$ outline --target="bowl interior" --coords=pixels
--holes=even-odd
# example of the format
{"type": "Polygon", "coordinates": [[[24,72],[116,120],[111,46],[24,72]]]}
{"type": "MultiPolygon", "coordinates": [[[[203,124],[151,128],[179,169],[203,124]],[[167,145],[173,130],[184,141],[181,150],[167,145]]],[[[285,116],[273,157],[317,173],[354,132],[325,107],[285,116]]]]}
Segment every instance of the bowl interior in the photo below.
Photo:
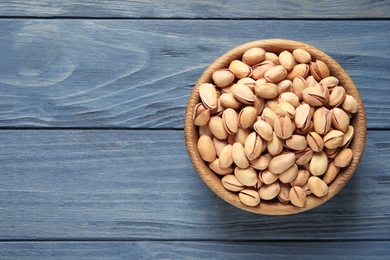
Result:
{"type": "Polygon", "coordinates": [[[340,65],[333,59],[325,53],[314,47],[304,43],[290,40],[278,39],[269,39],[250,42],[239,46],[227,52],[217,59],[205,70],[196,83],[190,96],[186,110],[184,130],[187,149],[191,160],[196,170],[207,186],[221,198],[231,204],[241,209],[259,214],[274,215],[283,215],[299,213],[313,208],[320,205],[330,199],[342,189],[355,172],[362,155],[365,143],[366,135],[366,117],[363,103],[356,87],[350,77],[340,65]],[[278,54],[284,50],[292,51],[298,48],[308,51],[311,55],[313,60],[319,59],[326,63],[330,70],[331,74],[339,79],[339,85],[343,86],[346,90],[347,94],[351,95],[359,102],[359,108],[357,113],[355,113],[351,123],[355,130],[354,137],[349,147],[354,151],[352,162],[346,168],[342,168],[334,181],[329,186],[329,191],[326,196],[318,198],[314,196],[308,196],[306,206],[302,208],[296,207],[290,204],[283,204],[276,200],[268,201],[262,200],[259,206],[253,207],[247,206],[240,202],[239,198],[236,194],[225,189],[220,181],[220,177],[211,171],[206,163],[201,158],[197,150],[197,141],[199,137],[197,127],[193,124],[192,117],[195,105],[200,102],[199,91],[199,86],[203,83],[212,82],[211,76],[215,70],[228,67],[231,61],[235,59],[240,59],[245,51],[254,47],[260,47],[267,51],[278,54]]]}

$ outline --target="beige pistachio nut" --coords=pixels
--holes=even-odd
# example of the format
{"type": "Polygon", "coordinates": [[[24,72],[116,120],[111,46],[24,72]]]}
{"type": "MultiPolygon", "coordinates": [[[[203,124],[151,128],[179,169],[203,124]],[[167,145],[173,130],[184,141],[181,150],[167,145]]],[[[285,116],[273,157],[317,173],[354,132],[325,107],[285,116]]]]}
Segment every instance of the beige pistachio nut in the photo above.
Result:
{"type": "Polygon", "coordinates": [[[357,100],[352,96],[347,94],[345,97],[345,99],[342,105],[342,108],[346,111],[352,113],[356,113],[358,110],[359,105],[358,104],[357,100]]]}
{"type": "Polygon", "coordinates": [[[222,140],[222,139],[226,139],[228,136],[228,134],[226,130],[225,129],[223,121],[221,117],[217,116],[212,116],[210,119],[208,124],[211,132],[215,137],[222,140]]]}
{"type": "Polygon", "coordinates": [[[291,136],[293,132],[294,131],[292,122],[290,118],[291,117],[285,116],[283,117],[278,117],[274,122],[274,128],[273,126],[276,135],[283,140],[288,138],[291,137],[291,136]]]}
{"type": "Polygon", "coordinates": [[[199,92],[200,98],[204,106],[209,109],[216,109],[218,104],[218,98],[216,89],[214,85],[209,83],[202,83],[199,88],[199,92]]]}
{"type": "Polygon", "coordinates": [[[239,142],[243,145],[245,145],[245,142],[247,138],[252,131],[249,129],[247,129],[239,128],[237,133],[235,135],[235,142],[239,142]]]}
{"type": "Polygon", "coordinates": [[[253,125],[257,118],[257,111],[255,107],[251,106],[245,106],[240,112],[238,116],[238,124],[241,128],[246,129],[252,126],[254,126],[253,125]]]}
{"type": "Polygon", "coordinates": [[[199,137],[197,145],[198,150],[201,157],[204,161],[211,162],[215,160],[216,156],[216,151],[212,140],[209,136],[205,135],[203,135],[199,137]]]}
{"type": "Polygon", "coordinates": [[[308,104],[315,107],[322,106],[326,103],[326,93],[325,93],[318,87],[308,87],[303,90],[302,91],[302,99],[308,104]]]}
{"type": "Polygon", "coordinates": [[[279,95],[283,93],[287,93],[292,92],[292,81],[288,79],[285,79],[277,83],[278,93],[279,95]]]}
{"type": "Polygon", "coordinates": [[[344,138],[344,134],[342,131],[336,130],[331,130],[325,135],[323,139],[324,143],[324,146],[328,148],[329,149],[334,149],[339,147],[342,145],[344,138]]]}
{"type": "Polygon", "coordinates": [[[280,186],[280,190],[277,197],[280,202],[284,204],[290,203],[289,202],[289,194],[291,186],[290,184],[286,183],[281,183],[280,186]]]}
{"type": "Polygon", "coordinates": [[[254,96],[255,96],[251,89],[246,85],[244,84],[234,84],[231,88],[231,90],[235,98],[241,102],[245,104],[253,104],[254,100],[254,96]]]}
{"type": "Polygon", "coordinates": [[[290,182],[292,186],[304,186],[307,182],[309,178],[311,175],[309,171],[305,169],[298,169],[298,171],[297,175],[294,180],[293,180],[290,182]]]}
{"type": "Polygon", "coordinates": [[[236,167],[235,166],[234,173],[234,174],[239,181],[240,182],[246,186],[253,186],[257,184],[258,178],[256,170],[251,167],[244,168],[236,167]]]}
{"type": "Polygon", "coordinates": [[[276,135],[274,131],[272,134],[272,139],[271,141],[267,141],[267,149],[270,155],[271,154],[273,156],[279,155],[283,150],[283,140],[276,135]]]}
{"type": "Polygon", "coordinates": [[[278,98],[278,102],[286,102],[290,104],[295,108],[296,108],[301,105],[298,96],[292,92],[285,92],[281,94],[280,94],[278,98]]]}
{"type": "Polygon", "coordinates": [[[257,47],[253,47],[255,48],[251,48],[244,52],[243,56],[242,57],[242,61],[246,64],[250,66],[259,63],[265,59],[265,53],[266,53],[264,49],[257,47]]]}
{"type": "Polygon", "coordinates": [[[256,110],[257,113],[255,114],[259,115],[261,114],[265,106],[265,100],[263,98],[259,97],[256,94],[255,96],[253,106],[256,110]]]}
{"type": "Polygon", "coordinates": [[[331,113],[328,109],[324,107],[319,107],[315,112],[313,116],[314,130],[316,132],[321,135],[323,135],[327,133],[329,131],[332,124],[332,117],[331,113]]]}
{"type": "Polygon", "coordinates": [[[266,107],[266,108],[263,109],[261,116],[261,118],[269,124],[269,125],[274,126],[274,123],[278,118],[277,114],[271,109],[266,107]]]}
{"type": "Polygon", "coordinates": [[[330,72],[328,67],[324,62],[320,60],[317,60],[313,62],[310,62],[310,72],[313,77],[317,80],[321,80],[322,79],[330,76],[330,72]]]}
{"type": "Polygon", "coordinates": [[[233,161],[237,167],[244,168],[250,167],[249,166],[249,162],[245,154],[244,147],[240,142],[235,142],[232,146],[232,155],[233,161]]]}
{"type": "Polygon", "coordinates": [[[330,77],[326,77],[322,79],[321,79],[319,83],[323,85],[324,86],[325,86],[330,90],[328,91],[332,91],[337,85],[338,87],[339,81],[336,77],[332,76],[328,76],[330,77]]]}
{"type": "Polygon", "coordinates": [[[228,108],[224,110],[222,114],[223,125],[226,131],[229,135],[233,135],[233,134],[237,133],[238,129],[238,116],[237,112],[233,109],[232,108],[228,108]]]}
{"type": "Polygon", "coordinates": [[[298,151],[294,151],[296,161],[294,162],[299,165],[304,165],[308,163],[309,163],[312,158],[314,153],[312,149],[308,148],[306,148],[306,149],[298,151]]]}
{"type": "Polygon", "coordinates": [[[258,170],[263,170],[267,168],[269,164],[270,159],[263,155],[260,155],[259,157],[255,159],[250,161],[250,166],[255,169],[258,170]]]}
{"type": "Polygon", "coordinates": [[[216,158],[214,161],[209,163],[209,168],[214,172],[219,175],[223,176],[228,174],[232,174],[234,169],[233,168],[232,166],[225,168],[223,168],[219,167],[219,158],[216,158]]]}
{"type": "Polygon", "coordinates": [[[306,194],[303,188],[302,188],[298,186],[294,186],[290,188],[289,196],[290,202],[294,205],[298,207],[304,207],[306,204],[306,194]]]}
{"type": "Polygon", "coordinates": [[[270,52],[266,52],[265,56],[265,60],[271,61],[273,64],[278,65],[280,64],[278,55],[274,54],[276,53],[270,52]]]}
{"type": "Polygon", "coordinates": [[[230,92],[231,93],[223,93],[219,98],[220,104],[225,108],[232,108],[237,110],[238,109],[242,106],[241,102],[235,98],[234,94],[230,92]]]}
{"type": "Polygon", "coordinates": [[[234,60],[230,63],[229,68],[229,70],[233,72],[234,76],[239,79],[241,78],[248,77],[251,75],[251,67],[239,60],[234,60]]]}
{"type": "Polygon", "coordinates": [[[275,65],[272,61],[268,60],[265,60],[261,62],[252,66],[252,78],[256,80],[264,77],[265,72],[271,68],[275,66],[275,65]]]}
{"type": "Polygon", "coordinates": [[[325,183],[329,185],[336,177],[340,170],[340,167],[337,167],[334,163],[334,161],[331,161],[328,165],[327,171],[325,173],[322,179],[325,183]]]}
{"type": "Polygon", "coordinates": [[[280,183],[278,182],[273,182],[272,184],[266,185],[264,183],[264,185],[260,187],[259,192],[260,198],[264,200],[271,200],[273,199],[279,194],[280,190],[280,183]]]}
{"type": "Polygon", "coordinates": [[[221,104],[220,100],[218,97],[217,103],[217,107],[214,109],[210,110],[210,116],[220,115],[223,111],[225,109],[221,104]]]}
{"type": "Polygon", "coordinates": [[[326,156],[330,159],[334,159],[337,155],[340,149],[340,148],[329,149],[329,148],[324,147],[324,152],[328,155],[326,156]]]}
{"type": "Polygon", "coordinates": [[[295,124],[298,129],[306,129],[309,127],[312,117],[312,115],[310,105],[306,104],[302,104],[297,107],[295,111],[295,119],[294,117],[295,124]]]}
{"type": "Polygon", "coordinates": [[[285,171],[289,168],[294,165],[295,159],[295,154],[291,152],[286,152],[272,158],[270,161],[268,168],[271,172],[275,174],[279,174],[285,171]]]}
{"type": "Polygon", "coordinates": [[[313,194],[318,197],[322,197],[328,194],[328,187],[326,183],[318,177],[316,176],[311,176],[308,181],[308,186],[310,190],[312,193],[313,194]]]}
{"type": "Polygon", "coordinates": [[[278,98],[275,98],[271,99],[267,99],[265,102],[265,108],[270,108],[271,110],[276,112],[276,108],[279,103],[278,98]]]}
{"type": "Polygon", "coordinates": [[[272,141],[273,137],[273,130],[271,126],[265,121],[261,119],[255,122],[253,126],[254,129],[261,137],[262,138],[267,141],[272,141]]]}
{"type": "Polygon", "coordinates": [[[354,135],[354,127],[351,125],[349,125],[347,131],[344,135],[343,141],[341,145],[342,148],[345,148],[349,146],[350,142],[351,142],[354,135]]]}
{"type": "Polygon", "coordinates": [[[239,198],[242,203],[248,206],[252,206],[253,207],[259,205],[261,200],[259,194],[256,190],[248,189],[244,189],[239,192],[239,198]]]}
{"type": "Polygon", "coordinates": [[[323,151],[315,153],[314,153],[310,161],[309,168],[310,173],[315,176],[319,176],[325,173],[327,169],[328,163],[328,158],[325,152],[323,151]]]}
{"type": "Polygon", "coordinates": [[[253,91],[254,91],[255,84],[255,80],[253,78],[249,77],[244,77],[246,78],[242,78],[237,81],[237,84],[243,84],[247,86],[253,91]]]}
{"type": "Polygon", "coordinates": [[[292,166],[283,172],[278,175],[279,179],[282,183],[289,183],[293,181],[297,176],[298,172],[298,166],[297,164],[293,164],[293,166],[292,166]]]}
{"type": "Polygon", "coordinates": [[[267,81],[273,83],[277,83],[286,78],[287,74],[287,71],[285,67],[281,65],[277,65],[269,69],[265,72],[264,77],[267,81]]]}
{"type": "Polygon", "coordinates": [[[295,116],[295,110],[294,106],[287,102],[283,101],[277,104],[275,111],[278,116],[287,116],[291,119],[293,119],[295,116]]]}
{"type": "Polygon", "coordinates": [[[310,75],[306,77],[305,80],[307,87],[316,87],[318,85],[318,81],[311,75],[310,75]]]}
{"type": "Polygon", "coordinates": [[[353,158],[353,152],[350,148],[346,148],[339,152],[335,158],[334,157],[334,162],[335,166],[342,168],[348,166],[351,162],[353,158]]]}
{"type": "Polygon", "coordinates": [[[276,174],[274,174],[268,170],[264,170],[260,172],[259,173],[259,177],[263,183],[264,184],[268,185],[273,183],[278,180],[279,176],[276,174]]]}
{"type": "Polygon", "coordinates": [[[309,65],[305,64],[298,64],[294,66],[292,70],[288,73],[286,78],[290,80],[294,80],[295,78],[300,77],[304,78],[308,75],[309,69],[309,65]]]}
{"type": "Polygon", "coordinates": [[[233,192],[238,192],[244,189],[246,187],[241,183],[239,182],[235,175],[231,174],[230,174],[223,176],[221,180],[222,184],[224,187],[226,189],[233,192]]]}
{"type": "Polygon", "coordinates": [[[226,139],[222,139],[222,140],[217,138],[213,136],[212,135],[212,140],[216,151],[217,157],[220,157],[221,152],[223,148],[227,145],[228,145],[228,144],[226,139]]]}
{"type": "Polygon", "coordinates": [[[314,131],[314,124],[312,120],[311,120],[309,124],[308,123],[308,127],[304,128],[298,128],[296,129],[296,133],[302,135],[306,136],[309,133],[314,131]]]}
{"type": "Polygon", "coordinates": [[[315,152],[319,152],[323,150],[324,146],[324,141],[323,139],[318,133],[314,132],[309,132],[306,136],[306,138],[307,142],[311,149],[315,152]]]}
{"type": "Polygon", "coordinates": [[[194,125],[198,126],[207,125],[208,122],[210,118],[210,110],[206,108],[203,104],[204,103],[198,103],[194,108],[193,119],[194,125]]]}
{"type": "Polygon", "coordinates": [[[279,61],[282,66],[288,71],[292,70],[295,64],[295,60],[291,52],[290,52],[286,50],[284,51],[282,51],[279,55],[279,61]]]}
{"type": "Polygon", "coordinates": [[[222,168],[227,168],[231,166],[232,166],[233,162],[232,153],[232,146],[231,144],[227,144],[221,151],[220,155],[219,156],[219,167],[222,168]]]}
{"type": "Polygon", "coordinates": [[[342,105],[345,100],[346,96],[346,92],[344,88],[340,86],[335,86],[337,87],[334,87],[330,95],[329,102],[329,106],[334,107],[338,107],[342,105]]]}
{"type": "Polygon", "coordinates": [[[220,70],[216,70],[212,75],[212,79],[214,83],[217,87],[222,88],[226,87],[232,84],[235,78],[235,77],[232,71],[228,69],[218,69],[220,70]]]}
{"type": "Polygon", "coordinates": [[[348,129],[349,124],[350,126],[350,121],[349,117],[345,111],[339,108],[333,108],[331,111],[331,118],[332,126],[337,129],[345,133],[348,129]]]}
{"type": "Polygon", "coordinates": [[[278,95],[278,88],[276,84],[272,83],[264,83],[260,84],[256,83],[255,90],[256,95],[259,97],[267,99],[272,99],[277,97],[278,95]]]}
{"type": "Polygon", "coordinates": [[[317,84],[316,87],[320,89],[321,92],[323,97],[324,97],[324,100],[323,105],[328,105],[330,98],[330,94],[329,89],[325,86],[321,84],[317,84]]]}
{"type": "Polygon", "coordinates": [[[302,91],[307,88],[307,84],[305,79],[299,75],[292,80],[293,84],[292,85],[293,93],[297,95],[300,100],[303,100],[302,91]]]}
{"type": "Polygon", "coordinates": [[[245,142],[244,148],[244,152],[249,161],[257,158],[260,156],[262,149],[262,140],[260,136],[255,132],[251,132],[253,133],[249,134],[245,142]]]}
{"type": "Polygon", "coordinates": [[[298,49],[300,48],[293,50],[292,54],[294,58],[298,63],[302,63],[307,64],[305,63],[310,63],[312,59],[311,58],[311,54],[305,50],[303,49],[298,49]]]}
{"type": "Polygon", "coordinates": [[[308,144],[306,140],[305,136],[294,134],[293,135],[285,140],[285,147],[286,147],[292,150],[298,150],[298,151],[306,149],[306,148],[308,144]]]}

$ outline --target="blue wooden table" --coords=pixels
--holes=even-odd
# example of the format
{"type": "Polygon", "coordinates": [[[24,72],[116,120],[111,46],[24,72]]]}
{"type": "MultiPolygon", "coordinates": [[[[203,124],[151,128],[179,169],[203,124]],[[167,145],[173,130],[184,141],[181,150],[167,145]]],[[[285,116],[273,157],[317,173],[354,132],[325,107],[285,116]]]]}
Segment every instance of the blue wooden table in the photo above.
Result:
{"type": "Polygon", "coordinates": [[[390,1],[384,1],[209,1],[91,1],[32,1],[10,0],[0,2],[0,259],[258,259],[262,258],[277,259],[390,259],[390,254],[390,86],[390,1]],[[368,134],[365,152],[357,171],[345,188],[326,204],[307,212],[290,216],[263,216],[242,211],[226,203],[209,190],[197,174],[187,154],[183,130],[185,108],[193,85],[209,63],[233,47],[254,40],[267,38],[286,38],[311,44],[327,53],[342,65],[354,81],[364,101],[367,114],[368,134]]]}

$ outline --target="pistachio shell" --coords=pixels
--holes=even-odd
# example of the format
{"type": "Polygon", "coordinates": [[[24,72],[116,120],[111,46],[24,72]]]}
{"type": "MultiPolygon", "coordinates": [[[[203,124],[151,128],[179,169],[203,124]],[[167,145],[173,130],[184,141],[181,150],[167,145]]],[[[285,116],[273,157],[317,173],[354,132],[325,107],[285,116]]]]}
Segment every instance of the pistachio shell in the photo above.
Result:
{"type": "Polygon", "coordinates": [[[353,137],[354,133],[354,128],[351,124],[350,127],[349,125],[347,131],[344,135],[343,141],[341,145],[341,147],[345,148],[348,147],[353,137]]]}
{"type": "Polygon", "coordinates": [[[342,105],[345,100],[346,96],[346,92],[344,88],[340,86],[335,86],[337,87],[334,87],[330,95],[329,102],[329,106],[334,107],[338,107],[342,105]]]}
{"type": "Polygon", "coordinates": [[[249,189],[244,189],[239,192],[239,198],[242,203],[248,206],[257,206],[260,202],[261,200],[259,195],[257,191],[249,189]]]}
{"type": "Polygon", "coordinates": [[[293,79],[293,84],[292,86],[294,94],[296,94],[300,100],[303,100],[302,91],[307,88],[307,84],[305,79],[303,77],[299,76],[298,76],[293,79]]]}
{"type": "Polygon", "coordinates": [[[210,110],[206,108],[203,104],[204,103],[198,103],[194,108],[193,120],[194,124],[194,125],[198,126],[207,125],[208,122],[210,118],[210,110]]]}
{"type": "Polygon", "coordinates": [[[342,108],[346,111],[352,113],[356,113],[358,110],[358,106],[359,106],[357,101],[356,100],[353,96],[347,94],[345,97],[345,99],[342,105],[342,108]]]}
{"type": "Polygon", "coordinates": [[[281,80],[285,79],[287,75],[287,71],[284,66],[280,65],[279,65],[272,67],[265,72],[264,77],[266,80],[272,83],[276,83],[281,81],[281,80]]]}
{"type": "Polygon", "coordinates": [[[344,133],[338,130],[331,130],[325,135],[323,139],[324,143],[324,146],[328,148],[329,149],[334,149],[339,147],[342,145],[344,138],[344,133]]]}
{"type": "Polygon", "coordinates": [[[209,168],[214,172],[219,175],[223,175],[222,176],[233,173],[233,167],[231,166],[227,168],[223,168],[219,167],[219,158],[216,158],[214,161],[209,163],[209,168]]]}
{"type": "Polygon", "coordinates": [[[274,183],[267,185],[263,185],[259,190],[259,194],[261,199],[266,200],[271,200],[277,196],[279,194],[280,190],[280,186],[279,182],[274,182],[274,183]]]}
{"type": "Polygon", "coordinates": [[[250,66],[251,66],[260,62],[264,60],[265,58],[265,50],[261,48],[257,47],[253,47],[255,48],[251,48],[244,52],[243,56],[242,57],[242,61],[246,64],[250,66]]]}
{"type": "Polygon", "coordinates": [[[221,140],[213,136],[212,139],[214,146],[216,150],[217,157],[220,157],[220,155],[222,151],[223,148],[227,145],[228,145],[227,140],[223,139],[224,140],[221,140]]]}
{"type": "Polygon", "coordinates": [[[242,78],[247,77],[251,75],[251,67],[239,60],[234,60],[230,63],[229,68],[229,70],[233,72],[234,76],[239,79],[242,78]]]}
{"type": "Polygon", "coordinates": [[[332,91],[336,86],[338,86],[339,81],[336,77],[332,76],[328,76],[330,77],[326,77],[322,79],[319,83],[323,85],[324,86],[325,86],[330,90],[328,91],[332,91]]]}
{"type": "Polygon", "coordinates": [[[323,61],[319,60],[318,60],[314,62],[310,62],[310,71],[311,75],[313,75],[316,80],[320,80],[322,79],[330,76],[330,72],[328,67],[327,66],[323,61]]]}
{"type": "Polygon", "coordinates": [[[264,108],[261,115],[261,118],[265,121],[270,125],[273,126],[276,119],[278,119],[278,117],[277,115],[272,109],[268,108],[264,108]]]}
{"type": "Polygon", "coordinates": [[[287,93],[292,92],[292,81],[288,79],[285,79],[277,83],[278,91],[278,93],[279,95],[283,93],[287,93]]]}
{"type": "Polygon", "coordinates": [[[297,164],[293,164],[293,166],[292,166],[283,172],[279,174],[279,180],[283,183],[289,183],[293,181],[296,177],[298,173],[298,166],[297,164]]]}
{"type": "Polygon", "coordinates": [[[308,163],[312,158],[314,153],[312,149],[308,148],[307,148],[304,150],[296,151],[294,152],[296,159],[295,163],[299,165],[304,165],[308,163]]]}
{"type": "Polygon", "coordinates": [[[257,118],[257,109],[251,106],[245,106],[240,112],[238,116],[238,124],[241,128],[246,129],[252,126],[256,120],[257,118]]]}
{"type": "Polygon", "coordinates": [[[233,93],[229,92],[231,93],[223,93],[219,98],[220,103],[224,108],[228,108],[239,109],[241,106],[242,105],[241,102],[234,97],[233,93]]]}
{"type": "Polygon", "coordinates": [[[281,203],[286,204],[290,201],[289,198],[289,192],[291,187],[290,184],[285,183],[281,183],[280,186],[280,190],[277,197],[278,197],[278,199],[281,203]]]}
{"type": "Polygon", "coordinates": [[[295,119],[294,117],[295,123],[297,128],[301,129],[305,129],[309,127],[311,120],[312,117],[310,105],[306,104],[302,104],[297,107],[295,111],[295,119]]]}
{"type": "Polygon", "coordinates": [[[212,117],[211,117],[208,124],[211,132],[215,137],[222,140],[227,138],[228,137],[228,133],[226,131],[224,127],[222,118],[218,116],[214,116],[212,117]]]}
{"type": "Polygon", "coordinates": [[[329,131],[332,124],[332,116],[330,112],[327,108],[323,107],[319,107],[315,112],[313,116],[314,130],[316,132],[321,135],[323,135],[325,134],[329,131]]]}
{"type": "Polygon", "coordinates": [[[254,100],[254,96],[255,96],[251,89],[246,85],[244,84],[234,84],[231,88],[231,90],[235,98],[241,102],[245,104],[253,104],[254,100]]]}
{"type": "Polygon", "coordinates": [[[212,79],[214,83],[217,87],[223,88],[228,86],[234,82],[235,77],[232,71],[228,69],[218,69],[220,70],[216,70],[212,75],[212,79]]]}
{"type": "Polygon", "coordinates": [[[272,83],[268,83],[258,84],[256,82],[255,91],[256,95],[259,97],[267,99],[272,99],[277,97],[278,95],[278,88],[276,84],[272,83]]]}
{"type": "Polygon", "coordinates": [[[273,138],[273,130],[271,126],[265,121],[261,120],[257,120],[254,124],[253,127],[256,132],[265,140],[267,141],[271,141],[273,138]]]}
{"type": "Polygon", "coordinates": [[[222,184],[225,188],[226,189],[233,192],[238,192],[244,189],[246,187],[241,183],[239,182],[235,175],[231,174],[227,174],[229,175],[225,175],[221,180],[222,184]]]}
{"type": "Polygon", "coordinates": [[[308,182],[308,186],[310,190],[314,195],[318,197],[322,197],[328,194],[328,187],[326,183],[322,180],[319,178],[315,176],[313,176],[309,178],[308,182]]]}
{"type": "Polygon", "coordinates": [[[249,160],[253,160],[260,156],[262,147],[262,140],[259,135],[258,136],[256,132],[251,132],[253,133],[249,134],[245,142],[244,149],[245,154],[246,156],[249,160]]]}
{"type": "Polygon", "coordinates": [[[296,186],[304,186],[307,182],[309,178],[311,175],[309,171],[305,169],[298,169],[298,171],[297,175],[294,180],[291,181],[291,185],[296,186]]]}
{"type": "Polygon", "coordinates": [[[300,106],[300,101],[297,95],[291,92],[287,92],[280,94],[280,96],[278,98],[279,103],[282,102],[287,102],[293,106],[294,108],[298,108],[296,107],[300,106]]]}
{"type": "Polygon", "coordinates": [[[298,64],[294,66],[292,70],[288,73],[286,78],[290,80],[294,80],[295,78],[300,77],[304,78],[308,75],[309,69],[309,65],[305,64],[298,64]]]}
{"type": "Polygon", "coordinates": [[[235,135],[235,142],[239,142],[243,145],[244,145],[246,140],[248,136],[251,132],[251,130],[247,129],[239,128],[237,133],[235,135]]]}
{"type": "Polygon", "coordinates": [[[285,139],[290,138],[294,130],[293,127],[291,120],[288,116],[283,116],[285,117],[277,117],[279,118],[274,121],[274,130],[276,134],[279,138],[285,139]]]}
{"type": "Polygon", "coordinates": [[[323,150],[324,146],[324,142],[322,138],[318,133],[314,132],[309,132],[306,136],[306,138],[307,142],[311,149],[315,152],[319,152],[323,150]]]}
{"type": "Polygon", "coordinates": [[[201,157],[204,161],[211,162],[215,160],[216,156],[216,151],[212,140],[209,136],[205,135],[203,135],[199,137],[197,145],[198,150],[201,157]]]}
{"type": "Polygon", "coordinates": [[[313,176],[319,176],[325,173],[327,169],[328,163],[328,158],[325,152],[321,151],[323,152],[320,152],[314,153],[309,165],[309,170],[313,176]]]}
{"type": "Polygon", "coordinates": [[[233,163],[232,152],[232,145],[228,144],[221,150],[221,152],[219,158],[219,167],[222,168],[226,168],[230,167],[233,163]]]}
{"type": "Polygon", "coordinates": [[[304,207],[306,204],[306,194],[303,188],[302,188],[298,186],[294,186],[290,188],[289,196],[290,202],[294,205],[298,207],[304,207]]]}
{"type": "Polygon", "coordinates": [[[336,177],[340,170],[340,167],[335,166],[334,161],[333,161],[329,163],[327,170],[324,175],[323,177],[323,181],[327,184],[330,184],[336,177]]]}
{"type": "Polygon", "coordinates": [[[304,101],[308,104],[312,106],[323,106],[326,102],[326,95],[322,92],[320,88],[316,87],[308,87],[303,90],[302,91],[302,97],[304,101]]]}
{"type": "Polygon", "coordinates": [[[250,161],[250,166],[257,170],[263,170],[267,168],[269,164],[269,160],[270,161],[266,156],[262,155],[257,158],[253,160],[250,161]]]}
{"type": "Polygon", "coordinates": [[[272,61],[266,60],[265,60],[261,62],[252,66],[252,78],[256,80],[264,77],[265,72],[271,68],[275,66],[275,65],[272,61]]]}
{"type": "Polygon", "coordinates": [[[299,63],[307,63],[311,62],[311,57],[310,53],[305,50],[301,49],[295,49],[292,53],[293,56],[295,60],[299,63]]]}
{"type": "Polygon", "coordinates": [[[283,172],[289,168],[294,164],[295,160],[295,154],[291,152],[287,152],[276,156],[271,159],[269,164],[268,168],[271,172],[275,174],[279,174],[283,172]]]}
{"type": "Polygon", "coordinates": [[[282,66],[288,71],[292,70],[295,64],[295,61],[293,55],[289,51],[285,50],[286,51],[282,51],[279,55],[279,61],[282,66]]]}
{"type": "Polygon", "coordinates": [[[234,170],[234,174],[239,181],[241,183],[245,185],[246,186],[252,186],[256,185],[258,179],[256,170],[251,167],[243,168],[236,167],[234,170]]]}
{"type": "Polygon", "coordinates": [[[293,119],[295,116],[295,110],[294,106],[287,102],[283,101],[279,103],[276,108],[275,111],[278,116],[287,116],[291,119],[293,119]]]}
{"type": "Polygon", "coordinates": [[[353,151],[349,148],[345,148],[347,149],[343,149],[341,152],[340,151],[334,159],[334,162],[335,166],[340,167],[344,167],[348,166],[351,162],[353,158],[353,151]]]}
{"type": "Polygon", "coordinates": [[[280,138],[276,136],[275,132],[273,132],[272,135],[273,136],[272,140],[267,142],[267,149],[269,153],[273,156],[279,155],[283,150],[283,140],[280,138]]]}
{"type": "Polygon", "coordinates": [[[269,61],[276,65],[279,65],[280,64],[278,55],[274,54],[276,53],[270,52],[266,52],[265,56],[265,60],[269,61]]]}
{"type": "Polygon", "coordinates": [[[265,170],[259,173],[261,179],[263,183],[264,184],[268,185],[273,183],[278,180],[279,176],[276,174],[274,174],[268,170],[265,170]]]}
{"type": "Polygon", "coordinates": [[[331,119],[333,127],[334,127],[339,130],[340,130],[345,133],[348,129],[348,127],[350,124],[350,120],[348,116],[345,111],[339,108],[333,108],[331,111],[331,119]]]}
{"type": "Polygon", "coordinates": [[[218,100],[217,93],[217,92],[214,85],[209,83],[204,83],[200,85],[199,90],[199,94],[202,102],[206,108],[213,109],[217,108],[217,103],[218,105],[217,98],[218,100]]]}
{"type": "Polygon", "coordinates": [[[232,156],[233,160],[236,165],[237,166],[241,168],[246,168],[249,166],[249,162],[246,156],[244,151],[244,147],[241,143],[237,142],[235,142],[232,146],[232,156]]]}
{"type": "Polygon", "coordinates": [[[285,140],[285,146],[290,149],[295,150],[305,150],[308,144],[306,140],[305,136],[293,134],[293,135],[285,140]]]}

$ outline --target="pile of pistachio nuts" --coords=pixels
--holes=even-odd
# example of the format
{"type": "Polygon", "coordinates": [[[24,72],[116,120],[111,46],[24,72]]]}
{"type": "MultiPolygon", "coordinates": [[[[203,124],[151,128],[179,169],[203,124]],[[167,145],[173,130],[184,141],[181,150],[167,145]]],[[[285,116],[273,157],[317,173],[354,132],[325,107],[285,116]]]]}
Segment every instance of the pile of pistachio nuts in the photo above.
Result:
{"type": "Polygon", "coordinates": [[[212,75],[212,82],[202,83],[199,88],[200,102],[194,107],[193,122],[198,127],[199,137],[197,145],[199,154],[213,172],[219,176],[224,187],[228,190],[237,194],[242,203],[249,206],[259,206],[263,200],[278,200],[283,204],[291,203],[298,207],[305,207],[307,196],[325,197],[328,192],[328,185],[335,179],[341,168],[350,165],[354,152],[348,147],[354,135],[354,129],[349,120],[358,110],[358,103],[354,97],[348,94],[337,78],[331,75],[328,66],[321,60],[314,60],[306,50],[296,49],[292,52],[285,50],[278,54],[256,47],[247,50],[240,59],[231,61],[229,68],[215,70],[212,75]]]}

